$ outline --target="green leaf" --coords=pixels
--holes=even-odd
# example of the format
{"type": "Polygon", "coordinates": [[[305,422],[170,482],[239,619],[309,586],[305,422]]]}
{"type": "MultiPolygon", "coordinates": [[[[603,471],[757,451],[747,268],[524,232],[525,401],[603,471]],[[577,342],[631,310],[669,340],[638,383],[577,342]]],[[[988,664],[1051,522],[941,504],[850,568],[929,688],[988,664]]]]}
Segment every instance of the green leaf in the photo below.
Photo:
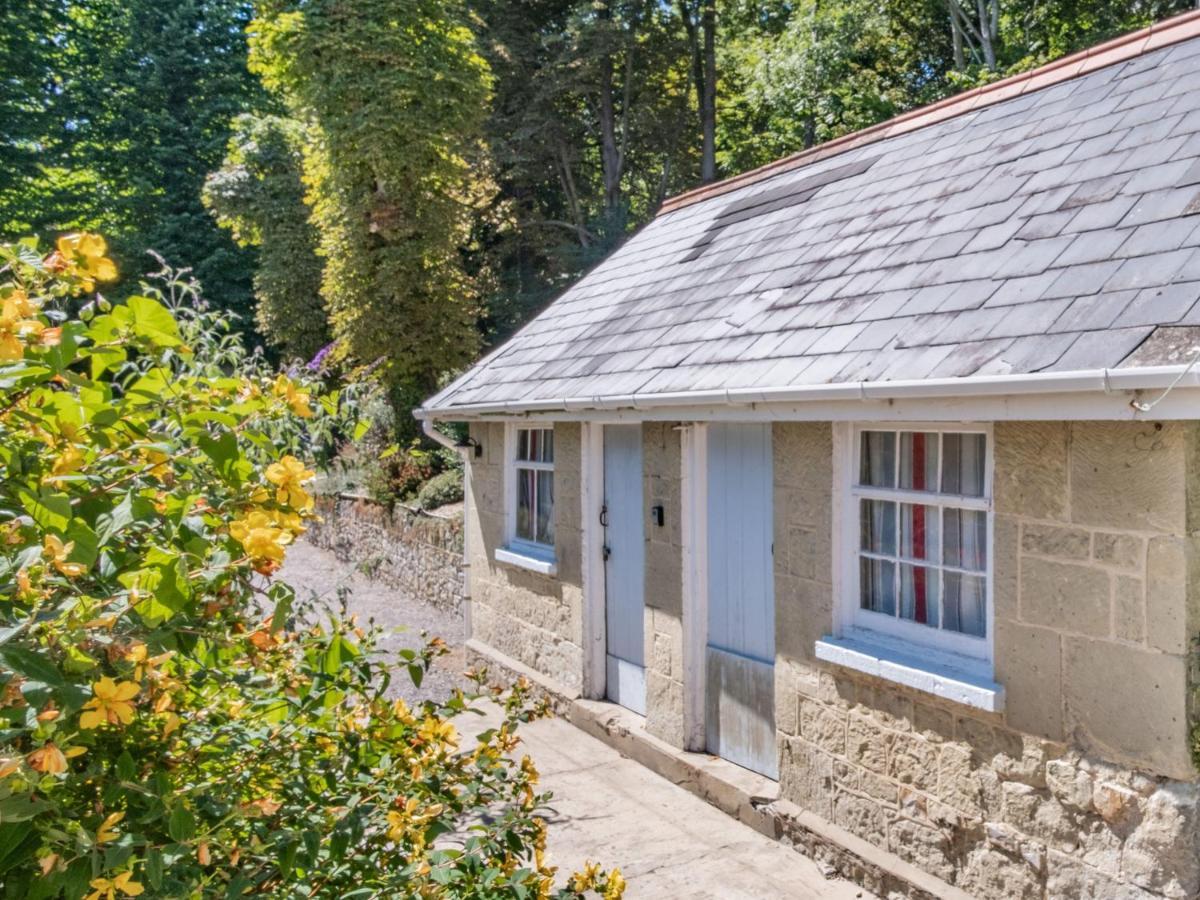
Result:
{"type": "Polygon", "coordinates": [[[5,645],[0,650],[0,656],[9,668],[22,676],[53,686],[63,686],[66,682],[57,666],[45,655],[45,651],[39,652],[24,647],[12,645],[5,645]]]}
{"type": "Polygon", "coordinates": [[[176,803],[171,811],[168,823],[168,831],[173,840],[180,842],[185,842],[191,839],[195,833],[195,818],[192,812],[182,803],[176,803]]]}
{"type": "Polygon", "coordinates": [[[97,535],[86,523],[79,519],[73,519],[66,530],[66,538],[69,542],[73,542],[74,546],[68,556],[69,561],[82,563],[90,568],[98,557],[99,539],[97,535]]]}
{"type": "Polygon", "coordinates": [[[274,633],[284,628],[292,610],[295,597],[294,591],[286,584],[279,582],[271,586],[269,596],[275,604],[270,625],[271,632],[274,633]]]}
{"type": "Polygon", "coordinates": [[[65,494],[53,492],[43,488],[39,494],[35,494],[27,488],[23,486],[16,489],[23,507],[41,528],[61,535],[66,531],[71,519],[71,506],[69,497],[65,494]]]}
{"type": "Polygon", "coordinates": [[[251,467],[242,457],[236,437],[231,431],[224,431],[215,437],[205,434],[200,436],[197,441],[203,453],[211,459],[224,480],[228,483],[235,485],[241,484],[251,467]]]}
{"type": "Polygon", "coordinates": [[[14,796],[0,800],[0,824],[6,824],[26,821],[53,807],[53,803],[28,796],[14,796]]]}
{"type": "Polygon", "coordinates": [[[164,869],[162,852],[155,847],[146,851],[144,859],[144,869],[146,878],[156,890],[161,889],[163,881],[164,869]]]}
{"type": "Polygon", "coordinates": [[[153,298],[142,296],[131,296],[126,302],[133,318],[132,322],[134,334],[147,339],[160,347],[176,347],[182,343],[175,318],[165,306],[153,298]]]}
{"type": "Polygon", "coordinates": [[[141,618],[149,624],[157,624],[183,610],[191,599],[191,588],[188,581],[186,567],[181,557],[173,551],[152,547],[145,559],[145,566],[138,571],[121,573],[118,580],[128,588],[137,587],[144,596],[136,608],[141,618]]]}
{"type": "Polygon", "coordinates": [[[133,758],[128,750],[123,750],[117,758],[116,763],[116,768],[118,776],[122,779],[127,781],[132,779],[136,773],[137,769],[133,758]]]}
{"type": "Polygon", "coordinates": [[[91,351],[88,355],[90,359],[90,372],[93,379],[98,378],[106,372],[118,367],[127,360],[127,352],[122,348],[100,348],[91,351]]]}

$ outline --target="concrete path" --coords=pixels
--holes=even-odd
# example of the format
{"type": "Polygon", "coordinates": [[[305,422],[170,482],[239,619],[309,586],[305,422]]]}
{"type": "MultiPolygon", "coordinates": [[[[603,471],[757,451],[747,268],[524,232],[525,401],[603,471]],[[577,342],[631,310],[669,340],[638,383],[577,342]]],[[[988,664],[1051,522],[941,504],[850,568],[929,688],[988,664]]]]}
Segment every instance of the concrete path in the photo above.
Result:
{"type": "MultiPolygon", "coordinates": [[[[815,862],[742,824],[561,719],[546,719],[523,726],[519,735],[541,774],[540,786],[555,795],[546,819],[549,825],[548,858],[564,878],[588,861],[619,867],[628,881],[627,900],[765,900],[784,897],[806,900],[846,900],[873,896],[850,882],[825,879],[815,862]]],[[[456,651],[417,692],[408,685],[402,692],[409,698],[447,693],[461,667],[462,624],[449,616],[370,581],[330,553],[302,541],[290,549],[282,574],[297,590],[333,598],[342,590],[347,611],[389,627],[410,626],[390,637],[387,647],[415,646],[421,628],[443,637],[456,651]]],[[[487,715],[474,720],[478,730],[489,727],[487,715]]],[[[460,723],[469,730],[470,719],[460,723]]]]}
{"type": "Polygon", "coordinates": [[[548,719],[524,725],[520,733],[541,774],[541,786],[552,793],[548,847],[549,860],[564,875],[590,861],[619,866],[628,883],[627,900],[646,898],[682,898],[732,900],[799,897],[808,900],[846,900],[873,896],[844,880],[826,880],[814,861],[756,832],[561,719],[548,719]]]}
{"type": "Polygon", "coordinates": [[[381,651],[394,651],[404,648],[418,649],[426,644],[421,632],[443,638],[451,649],[450,653],[437,659],[433,668],[425,677],[420,688],[415,687],[402,673],[392,685],[388,694],[403,698],[410,704],[421,700],[446,698],[455,686],[467,687],[460,674],[466,666],[463,645],[465,634],[462,619],[397,592],[392,588],[369,578],[351,564],[340,561],[333,553],[317,547],[302,539],[290,548],[278,577],[292,585],[300,601],[313,600],[331,605],[335,610],[343,603],[346,615],[357,614],[360,625],[372,622],[385,630],[379,644],[381,651]]]}

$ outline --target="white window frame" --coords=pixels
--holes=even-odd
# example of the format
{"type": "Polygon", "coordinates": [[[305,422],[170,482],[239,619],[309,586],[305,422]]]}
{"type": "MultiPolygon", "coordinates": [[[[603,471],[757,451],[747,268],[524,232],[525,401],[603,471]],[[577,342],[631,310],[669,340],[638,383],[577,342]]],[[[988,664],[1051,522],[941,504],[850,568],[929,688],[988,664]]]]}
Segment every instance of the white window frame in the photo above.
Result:
{"type": "Polygon", "coordinates": [[[547,575],[556,575],[556,557],[554,545],[517,537],[518,497],[518,471],[522,469],[554,472],[555,463],[547,462],[518,460],[519,431],[545,431],[554,432],[553,423],[533,423],[506,423],[505,435],[504,497],[506,522],[505,533],[505,545],[494,552],[495,559],[499,562],[532,570],[547,575]]]}
{"type": "MultiPolygon", "coordinates": [[[[1003,706],[1003,689],[992,681],[994,668],[994,551],[995,537],[993,496],[994,434],[991,424],[910,422],[868,422],[860,423],[835,423],[834,466],[834,635],[817,642],[816,654],[819,658],[994,712],[1003,706]],[[980,638],[862,609],[860,595],[860,500],[876,499],[979,510],[986,513],[985,637],[980,638]],[[897,488],[879,488],[859,485],[862,433],[867,431],[961,433],[985,435],[984,497],[968,497],[897,488]]],[[[939,470],[943,459],[939,439],[939,470]]]]}

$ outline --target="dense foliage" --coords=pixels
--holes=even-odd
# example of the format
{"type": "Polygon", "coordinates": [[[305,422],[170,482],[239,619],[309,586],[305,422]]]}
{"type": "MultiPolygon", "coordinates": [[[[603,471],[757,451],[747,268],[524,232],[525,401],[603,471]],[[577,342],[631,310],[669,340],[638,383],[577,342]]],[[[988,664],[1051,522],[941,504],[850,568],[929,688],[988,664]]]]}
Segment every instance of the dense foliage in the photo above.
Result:
{"type": "Polygon", "coordinates": [[[381,360],[384,379],[422,393],[433,389],[441,373],[469,362],[476,350],[477,291],[463,264],[462,253],[470,235],[473,180],[468,162],[487,98],[488,74],[458,4],[437,0],[397,3],[393,0],[311,0],[263,0],[251,32],[251,64],[309,133],[304,164],[312,212],[325,262],[322,290],[339,354],[364,365],[381,360]]]}
{"type": "Polygon", "coordinates": [[[318,235],[305,202],[301,159],[304,140],[297,122],[283,117],[246,115],[238,116],[222,168],[208,177],[203,194],[204,202],[224,228],[228,228],[239,244],[259,247],[259,262],[253,278],[258,329],[285,358],[312,359],[330,340],[325,308],[320,296],[322,265],[317,253],[318,235]]]}
{"type": "Polygon", "coordinates": [[[31,231],[49,239],[66,230],[92,228],[109,234],[113,256],[127,279],[109,287],[122,294],[136,289],[138,277],[158,267],[145,250],[154,250],[177,265],[190,267],[223,306],[244,314],[244,324],[252,323],[251,282],[255,254],[237,246],[204,209],[200,195],[205,176],[220,165],[235,114],[266,102],[264,91],[246,67],[247,49],[244,31],[253,11],[247,0],[8,0],[0,11],[0,184],[0,235],[13,239],[31,231]]]}
{"type": "Polygon", "coordinates": [[[348,621],[296,613],[294,591],[273,577],[312,512],[306,464],[314,435],[344,415],[344,398],[271,370],[229,336],[227,318],[198,308],[191,288],[172,283],[113,306],[89,293],[117,276],[100,237],[69,234],[44,259],[32,243],[0,246],[0,891],[11,898],[240,897],[576,897],[588,889],[619,898],[622,878],[592,865],[558,890],[543,857],[545,838],[535,769],[527,757],[515,761],[516,725],[530,714],[521,685],[504,702],[502,724],[471,739],[459,723],[469,704],[461,694],[412,708],[386,694],[396,673],[419,679],[440,646],[386,660],[373,652],[375,635],[348,621]]]}

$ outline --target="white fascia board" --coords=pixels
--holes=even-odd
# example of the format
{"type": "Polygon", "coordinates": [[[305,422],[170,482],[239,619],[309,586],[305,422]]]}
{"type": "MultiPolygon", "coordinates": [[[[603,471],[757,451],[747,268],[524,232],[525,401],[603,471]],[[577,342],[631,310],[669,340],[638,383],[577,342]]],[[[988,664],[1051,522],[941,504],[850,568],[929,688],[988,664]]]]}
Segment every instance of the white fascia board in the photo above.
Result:
{"type": "MultiPolygon", "coordinates": [[[[1037,418],[1101,418],[1124,419],[1200,418],[1200,371],[1182,365],[1150,367],[900,381],[858,382],[828,385],[572,398],[475,404],[416,410],[417,418],[456,419],[505,416],[520,417],[553,415],[553,419],[596,418],[589,413],[642,412],[629,419],[682,418],[682,412],[760,409],[769,413],[763,418],[819,418],[810,414],[787,413],[788,408],[824,406],[820,419],[862,418],[864,405],[937,400],[932,409],[953,400],[997,401],[1021,411],[1016,414],[971,415],[970,420],[1028,418],[1027,400],[1054,398],[1065,406],[1052,415],[1044,411],[1037,418]],[[1160,392],[1171,389],[1163,410],[1142,413],[1129,405],[1139,392],[1160,392]],[[849,414],[831,415],[828,407],[845,407],[849,414]],[[1100,403],[1087,402],[1087,398],[1105,399],[1100,403]]],[[[921,415],[930,419],[927,405],[921,415]]]]}

